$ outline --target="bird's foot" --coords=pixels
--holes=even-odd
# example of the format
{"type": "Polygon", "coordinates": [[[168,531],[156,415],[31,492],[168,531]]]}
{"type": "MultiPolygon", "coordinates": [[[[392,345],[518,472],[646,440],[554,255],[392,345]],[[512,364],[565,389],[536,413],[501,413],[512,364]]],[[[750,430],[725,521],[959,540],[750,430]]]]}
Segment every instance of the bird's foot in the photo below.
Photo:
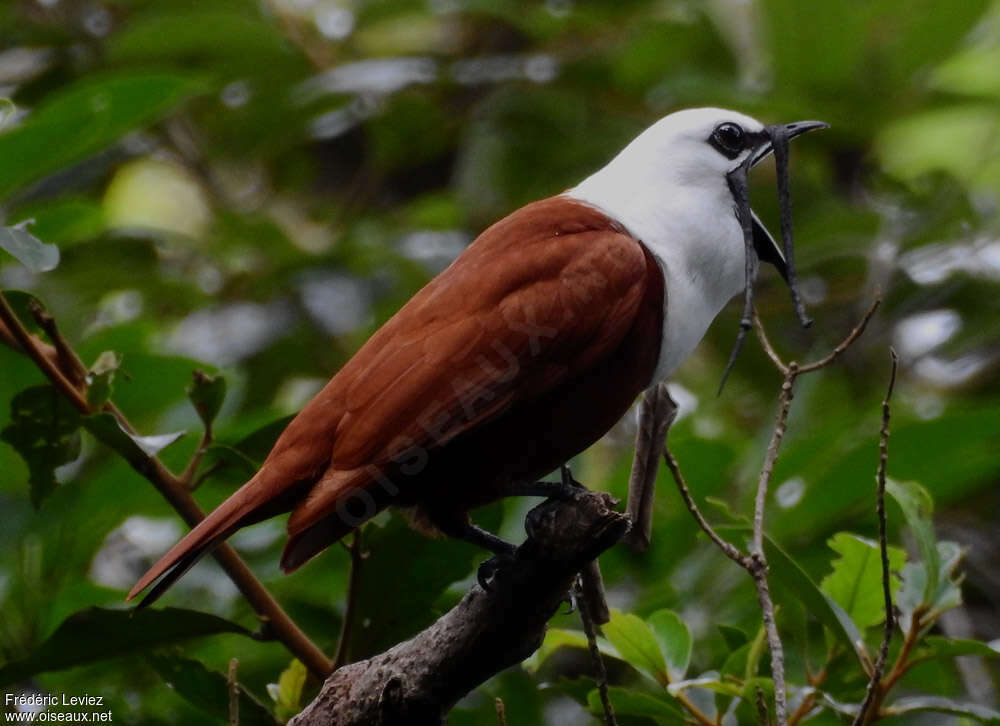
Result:
{"type": "Polygon", "coordinates": [[[480,586],[485,592],[493,592],[493,587],[500,572],[505,568],[514,563],[515,559],[514,552],[499,552],[483,562],[479,567],[477,573],[477,580],[480,586]]]}
{"type": "Polygon", "coordinates": [[[559,482],[541,481],[521,483],[514,486],[509,493],[516,496],[539,496],[562,501],[575,501],[587,490],[582,484],[573,478],[568,466],[564,465],[561,468],[561,477],[559,482]]]}

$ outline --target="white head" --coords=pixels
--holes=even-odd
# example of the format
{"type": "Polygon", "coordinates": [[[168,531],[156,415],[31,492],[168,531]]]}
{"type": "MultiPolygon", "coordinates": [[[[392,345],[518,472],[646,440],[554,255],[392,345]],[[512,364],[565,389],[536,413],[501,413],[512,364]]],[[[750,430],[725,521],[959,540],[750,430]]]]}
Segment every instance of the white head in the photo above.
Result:
{"type": "MultiPolygon", "coordinates": [[[[567,192],[567,196],[587,202],[614,218],[650,249],[663,267],[667,284],[665,329],[657,377],[666,377],[693,348],[724,304],[745,287],[745,243],[736,212],[737,204],[731,184],[755,164],[772,152],[772,138],[789,138],[826,125],[818,122],[800,122],[772,128],[742,113],[716,108],[700,108],[673,112],[645,130],[604,167],[567,192]]],[[[787,272],[781,249],[752,212],[752,242],[759,258],[774,263],[784,276],[787,272]]]]}
{"type": "Polygon", "coordinates": [[[730,206],[731,195],[726,176],[742,165],[752,153],[755,164],[770,151],[771,138],[764,124],[753,118],[735,111],[710,107],[677,111],[661,119],[645,130],[604,167],[569,192],[571,196],[587,199],[614,213],[642,212],[635,207],[648,203],[664,206],[672,195],[694,192],[711,195],[707,200],[723,202],[730,206]]]}
{"type": "MultiPolygon", "coordinates": [[[[726,235],[720,234],[719,226],[738,227],[734,211],[736,203],[727,177],[736,170],[754,165],[772,152],[772,128],[753,118],[734,111],[710,107],[678,111],[663,118],[645,130],[604,167],[567,192],[568,196],[588,202],[602,209],[650,246],[661,247],[665,236],[672,237],[671,245],[681,244],[678,234],[689,237],[695,232],[724,244],[726,235]]],[[[755,240],[761,258],[781,265],[781,253],[756,219],[755,240]]],[[[785,125],[785,134],[790,138],[826,124],[808,121],[785,125]]]]}

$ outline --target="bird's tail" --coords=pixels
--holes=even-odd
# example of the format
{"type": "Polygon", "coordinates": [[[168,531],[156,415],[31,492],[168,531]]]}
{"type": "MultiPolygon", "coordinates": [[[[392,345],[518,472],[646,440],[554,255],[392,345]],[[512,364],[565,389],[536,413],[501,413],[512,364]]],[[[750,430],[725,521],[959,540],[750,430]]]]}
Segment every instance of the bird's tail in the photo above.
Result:
{"type": "Polygon", "coordinates": [[[292,486],[280,497],[269,499],[263,496],[268,487],[262,485],[258,474],[230,496],[156,562],[138,581],[128,594],[127,600],[131,600],[150,585],[155,585],[139,604],[140,608],[149,605],[159,598],[168,588],[202,557],[240,528],[290,509],[285,503],[301,492],[301,486],[292,486]]]}

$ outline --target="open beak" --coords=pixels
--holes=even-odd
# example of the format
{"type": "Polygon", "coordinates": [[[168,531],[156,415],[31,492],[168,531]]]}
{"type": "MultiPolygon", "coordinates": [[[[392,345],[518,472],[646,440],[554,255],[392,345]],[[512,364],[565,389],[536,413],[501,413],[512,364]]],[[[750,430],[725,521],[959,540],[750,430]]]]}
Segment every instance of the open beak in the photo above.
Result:
{"type": "MultiPolygon", "coordinates": [[[[759,259],[773,265],[787,282],[789,281],[788,265],[780,244],[773,237],[755,213],[751,211],[752,219],[753,244],[759,259]]],[[[761,136],[761,144],[754,150],[750,163],[751,168],[767,157],[773,152],[772,130],[783,130],[786,138],[789,140],[812,130],[828,128],[829,124],[819,121],[800,121],[787,124],[768,127],[761,136]]]]}

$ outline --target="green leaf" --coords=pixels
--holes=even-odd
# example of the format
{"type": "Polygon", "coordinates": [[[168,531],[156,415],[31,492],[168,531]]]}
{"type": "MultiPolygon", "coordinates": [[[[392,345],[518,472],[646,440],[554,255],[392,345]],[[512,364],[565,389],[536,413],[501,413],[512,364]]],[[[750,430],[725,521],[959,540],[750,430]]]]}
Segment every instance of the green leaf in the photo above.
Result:
{"type": "Polygon", "coordinates": [[[99,409],[108,401],[112,394],[114,377],[121,364],[121,357],[113,351],[106,351],[101,353],[97,360],[90,369],[88,377],[87,402],[95,409],[99,409]]]}
{"type": "MultiPolygon", "coordinates": [[[[834,535],[827,543],[839,556],[833,563],[834,570],[822,580],[821,589],[843,608],[861,630],[876,625],[885,621],[885,610],[882,583],[881,557],[878,543],[852,534],[842,532],[834,535]]],[[[890,571],[890,590],[894,593],[898,590],[900,582],[898,574],[905,562],[905,552],[899,548],[889,547],[888,552],[890,571]]]]}
{"type": "Polygon", "coordinates": [[[1000,711],[979,704],[960,702],[952,699],[939,696],[910,696],[899,699],[884,709],[887,715],[894,716],[925,711],[946,713],[958,716],[965,716],[987,724],[1000,724],[1000,711]]]}
{"type": "Polygon", "coordinates": [[[113,610],[98,608],[90,608],[69,616],[28,658],[6,664],[0,670],[0,687],[18,682],[42,672],[57,671],[134,652],[145,652],[152,648],[173,643],[190,638],[221,633],[235,633],[252,637],[251,633],[241,626],[213,615],[179,608],[132,610],[113,610]]]}
{"type": "Polygon", "coordinates": [[[916,540],[921,559],[927,566],[926,570],[927,578],[924,594],[924,604],[929,604],[937,591],[940,569],[940,560],[932,522],[933,508],[933,501],[927,490],[914,481],[897,481],[890,478],[886,483],[886,490],[899,505],[916,540]]]}
{"type": "Polygon", "coordinates": [[[179,439],[186,432],[182,431],[159,435],[142,436],[125,431],[113,415],[106,412],[103,412],[82,418],[82,424],[94,437],[117,452],[135,468],[145,467],[148,459],[179,439]]]}
{"type": "Polygon", "coordinates": [[[226,381],[222,375],[210,375],[199,369],[193,372],[193,381],[186,389],[187,394],[202,421],[206,427],[211,426],[224,401],[226,393],[226,381]]]}
{"type": "Polygon", "coordinates": [[[871,659],[865,647],[863,638],[857,626],[847,613],[815,584],[803,568],[796,562],[773,540],[765,534],[765,553],[769,563],[769,568],[772,576],[792,592],[803,604],[809,613],[815,617],[833,634],[834,638],[850,651],[855,653],[864,668],[870,667],[871,659]]]}
{"type": "MultiPolygon", "coordinates": [[[[535,673],[553,653],[563,647],[578,648],[586,650],[589,646],[585,634],[579,631],[554,628],[547,628],[542,644],[529,658],[522,662],[522,666],[530,673],[535,673]]],[[[613,657],[619,657],[616,651],[613,657]]],[[[601,648],[603,653],[605,648],[601,648]]]]}
{"type": "Polygon", "coordinates": [[[280,675],[277,684],[268,684],[268,693],[275,702],[279,719],[286,720],[298,713],[301,709],[301,698],[308,674],[304,665],[297,659],[293,659],[287,668],[280,675]]]}
{"type": "Polygon", "coordinates": [[[723,681],[718,671],[709,671],[696,678],[669,684],[667,689],[670,694],[675,696],[680,693],[691,688],[703,688],[723,695],[741,697],[742,693],[741,685],[730,681],[723,681]]]}
{"type": "Polygon", "coordinates": [[[112,74],[94,75],[50,95],[33,111],[24,124],[0,135],[0,200],[25,185],[106,148],[129,131],[160,119],[182,100],[201,90],[203,86],[190,76],[160,72],[120,71],[112,74]]]}
{"type": "Polygon", "coordinates": [[[749,641],[748,635],[741,629],[737,627],[729,625],[722,624],[717,626],[718,629],[730,651],[735,651],[749,641]]]}
{"type": "Polygon", "coordinates": [[[925,564],[921,562],[908,562],[901,573],[902,584],[896,599],[896,605],[900,612],[899,624],[904,633],[909,632],[912,626],[913,619],[917,612],[925,612],[924,600],[927,580],[927,569],[925,564]]]}
{"type": "MultiPolygon", "coordinates": [[[[152,653],[147,656],[147,660],[165,682],[187,701],[225,723],[229,723],[229,706],[230,698],[228,678],[220,672],[210,670],[197,661],[163,653],[152,653]]],[[[238,683],[238,723],[242,726],[275,726],[279,723],[273,714],[255,697],[238,683]]]]}
{"type": "MultiPolygon", "coordinates": [[[[608,694],[616,715],[640,717],[651,719],[658,725],[667,726],[680,725],[686,723],[684,714],[670,703],[664,700],[648,694],[621,687],[608,687],[608,694]]],[[[598,690],[594,689],[588,693],[587,700],[589,710],[596,715],[602,715],[604,711],[598,690]]]]}
{"type": "Polygon", "coordinates": [[[928,569],[925,563],[908,563],[902,573],[902,585],[896,602],[900,612],[900,627],[907,633],[912,626],[913,619],[919,612],[920,620],[919,628],[928,628],[938,616],[947,610],[962,605],[961,586],[962,577],[957,569],[965,552],[956,543],[944,541],[937,544],[936,553],[940,568],[938,574],[936,591],[928,598],[928,569]]]}
{"type": "Polygon", "coordinates": [[[11,400],[11,423],[0,434],[0,438],[13,446],[28,465],[32,504],[37,509],[56,488],[55,469],[64,464],[74,461],[80,454],[80,439],[79,430],[81,418],[75,408],[53,387],[45,385],[32,387],[20,392],[11,400]]]}
{"type": "Polygon", "coordinates": [[[921,641],[922,647],[915,653],[914,660],[921,660],[935,658],[946,658],[966,656],[975,656],[994,659],[1000,658],[1000,651],[985,642],[969,639],[954,639],[941,636],[928,636],[921,641]]]}
{"type": "Polygon", "coordinates": [[[939,585],[933,597],[928,614],[928,618],[935,618],[945,611],[962,605],[961,585],[963,577],[958,568],[964,556],[964,549],[956,543],[948,541],[942,541],[937,544],[938,560],[940,564],[937,581],[939,585]]]}
{"type": "Polygon", "coordinates": [[[676,613],[666,609],[655,612],[646,619],[653,632],[666,663],[669,676],[671,680],[679,680],[684,678],[690,661],[692,649],[692,638],[688,628],[676,613]]]}
{"type": "Polygon", "coordinates": [[[612,609],[610,621],[602,626],[604,634],[625,661],[663,685],[669,683],[670,679],[666,667],[666,663],[657,638],[650,626],[636,615],[612,609]]]}
{"type": "Polygon", "coordinates": [[[0,247],[8,252],[32,272],[46,272],[54,269],[58,266],[60,259],[59,249],[56,245],[44,243],[26,230],[27,226],[34,220],[26,220],[13,226],[5,227],[0,227],[0,247]]]}

